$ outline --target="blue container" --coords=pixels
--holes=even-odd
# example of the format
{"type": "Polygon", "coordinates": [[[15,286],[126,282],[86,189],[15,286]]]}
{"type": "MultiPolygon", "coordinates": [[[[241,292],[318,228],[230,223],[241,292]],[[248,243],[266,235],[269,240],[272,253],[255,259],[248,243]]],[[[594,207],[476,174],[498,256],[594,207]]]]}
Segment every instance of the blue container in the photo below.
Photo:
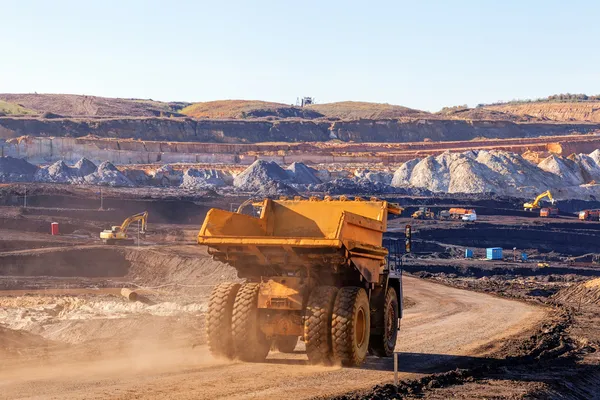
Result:
{"type": "Polygon", "coordinates": [[[490,260],[501,260],[502,258],[502,248],[487,248],[486,251],[486,258],[490,260]]]}
{"type": "Polygon", "coordinates": [[[465,258],[473,258],[473,250],[471,249],[465,249],[465,258]]]}
{"type": "Polygon", "coordinates": [[[526,253],[524,252],[522,252],[521,255],[521,260],[524,262],[528,260],[528,257],[526,253]]]}

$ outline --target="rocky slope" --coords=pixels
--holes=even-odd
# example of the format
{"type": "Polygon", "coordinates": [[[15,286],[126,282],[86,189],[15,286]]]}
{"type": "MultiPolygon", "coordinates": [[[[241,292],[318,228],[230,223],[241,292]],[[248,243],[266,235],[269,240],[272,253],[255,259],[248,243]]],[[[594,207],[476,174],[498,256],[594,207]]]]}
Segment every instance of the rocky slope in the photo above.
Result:
{"type": "Polygon", "coordinates": [[[592,132],[600,130],[600,123],[518,123],[503,121],[425,120],[367,120],[345,121],[301,120],[196,120],[188,118],[122,118],[100,119],[58,118],[53,119],[22,117],[0,117],[0,139],[14,138],[26,135],[34,136],[79,137],[90,135],[105,138],[199,142],[236,143],[327,141],[334,139],[359,142],[403,142],[471,140],[477,138],[519,138],[592,132]]]}
{"type": "Polygon", "coordinates": [[[17,104],[24,109],[31,109],[28,113],[35,112],[39,114],[50,113],[60,116],[78,116],[109,117],[120,116],[139,117],[179,115],[178,111],[189,103],[175,102],[166,103],[151,100],[135,99],[107,98],[94,96],[59,94],[0,94],[0,100],[17,104]]]}
{"type": "Polygon", "coordinates": [[[531,116],[547,120],[558,121],[579,121],[600,122],[600,101],[584,101],[580,102],[531,102],[515,104],[506,104],[486,106],[483,108],[490,110],[521,116],[531,116]]]}

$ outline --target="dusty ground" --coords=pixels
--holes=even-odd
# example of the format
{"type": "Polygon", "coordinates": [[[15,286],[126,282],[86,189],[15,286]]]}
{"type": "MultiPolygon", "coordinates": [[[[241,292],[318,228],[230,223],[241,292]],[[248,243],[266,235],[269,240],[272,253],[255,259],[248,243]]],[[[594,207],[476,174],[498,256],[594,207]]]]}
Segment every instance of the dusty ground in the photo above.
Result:
{"type": "MultiPolygon", "coordinates": [[[[233,363],[212,359],[204,345],[192,350],[189,346],[171,347],[170,340],[146,341],[137,342],[132,339],[131,346],[122,351],[122,356],[115,355],[110,342],[95,343],[50,353],[36,366],[11,366],[9,371],[4,371],[0,385],[6,398],[32,398],[42,395],[48,398],[201,398],[309,398],[316,395],[334,395],[350,390],[360,389],[393,379],[389,360],[369,359],[364,368],[354,369],[308,366],[302,347],[298,346],[296,354],[289,356],[274,352],[264,364],[233,363]],[[75,362],[81,352],[96,352],[100,354],[83,362],[75,362]],[[111,356],[101,356],[107,348],[111,356]]],[[[450,370],[490,353],[500,339],[519,334],[531,329],[546,316],[544,308],[433,284],[411,278],[406,278],[406,293],[417,303],[407,311],[397,349],[401,352],[399,361],[402,378],[410,378],[437,371],[450,370]]]]}
{"type": "MultiPolygon", "coordinates": [[[[351,398],[372,398],[371,387],[392,381],[392,361],[370,358],[360,370],[309,366],[301,342],[292,356],[274,352],[263,365],[213,360],[204,345],[204,312],[207,295],[215,283],[237,279],[234,269],[211,260],[204,249],[192,244],[207,208],[217,205],[226,208],[240,199],[178,196],[170,191],[151,190],[143,195],[133,190],[108,189],[108,211],[98,211],[96,192],[66,188],[64,194],[41,185],[32,195],[29,209],[0,205],[0,392],[5,398],[290,398],[330,397],[351,398]],[[139,246],[108,248],[98,243],[97,233],[139,209],[150,210],[150,233],[139,246]],[[141,289],[145,301],[132,304],[118,294],[123,286],[141,289]],[[56,238],[48,234],[50,221],[59,221],[62,234],[56,238]]],[[[406,261],[405,271],[428,280],[406,277],[407,308],[398,345],[403,395],[430,398],[557,398],[591,398],[597,365],[599,309],[594,301],[580,302],[583,281],[600,275],[592,256],[579,257],[574,264],[566,261],[572,256],[595,250],[600,223],[580,223],[570,216],[547,222],[518,211],[510,201],[478,198],[467,204],[477,207],[482,220],[470,225],[455,221],[414,221],[401,217],[390,223],[391,237],[397,237],[407,222],[414,225],[414,255],[406,261]],[[510,249],[515,242],[535,260],[529,263],[513,263],[510,251],[502,262],[481,261],[484,247],[496,245],[510,249]],[[543,375],[531,368],[530,359],[543,361],[543,375]],[[475,250],[476,258],[468,261],[462,258],[466,246],[475,250]],[[548,260],[550,268],[537,268],[537,260],[548,260]],[[530,302],[508,300],[515,297],[530,302]]],[[[408,210],[434,199],[403,199],[399,199],[408,210]]],[[[439,208],[458,203],[459,199],[438,200],[439,208]]]]}

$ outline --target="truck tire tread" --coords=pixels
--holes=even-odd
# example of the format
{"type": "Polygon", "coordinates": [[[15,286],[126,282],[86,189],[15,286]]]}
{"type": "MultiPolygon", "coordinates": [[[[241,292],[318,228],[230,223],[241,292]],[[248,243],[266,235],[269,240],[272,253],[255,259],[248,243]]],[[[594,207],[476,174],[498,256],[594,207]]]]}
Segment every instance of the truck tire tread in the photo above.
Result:
{"type": "Polygon", "coordinates": [[[236,355],[240,360],[250,362],[259,362],[264,361],[270,349],[270,343],[260,329],[258,317],[258,297],[260,286],[258,283],[245,283],[241,287],[236,296],[233,309],[232,323],[233,339],[234,348],[236,355]]]}
{"type": "Polygon", "coordinates": [[[213,356],[233,358],[234,352],[232,337],[232,317],[234,301],[237,293],[241,285],[237,283],[222,283],[215,287],[211,293],[208,306],[208,311],[206,316],[207,336],[208,346],[210,351],[213,356]]]}
{"type": "Polygon", "coordinates": [[[338,289],[332,286],[318,286],[310,294],[305,313],[304,334],[307,354],[310,362],[314,364],[331,364],[333,355],[332,350],[331,325],[333,307],[338,289]]]}
{"type": "Polygon", "coordinates": [[[332,324],[332,334],[334,359],[345,366],[359,366],[364,360],[366,356],[368,347],[370,324],[370,309],[367,295],[364,289],[357,287],[343,287],[338,292],[334,305],[332,324]],[[354,319],[359,306],[363,308],[365,321],[365,337],[361,347],[357,347],[354,342],[356,325],[354,319]]]}

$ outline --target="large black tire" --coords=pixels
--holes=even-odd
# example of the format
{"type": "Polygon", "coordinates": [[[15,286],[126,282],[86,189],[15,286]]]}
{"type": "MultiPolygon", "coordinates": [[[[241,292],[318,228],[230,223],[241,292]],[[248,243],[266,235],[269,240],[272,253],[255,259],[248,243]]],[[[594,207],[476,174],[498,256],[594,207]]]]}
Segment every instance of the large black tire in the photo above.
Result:
{"type": "Polygon", "coordinates": [[[390,357],[393,355],[396,343],[398,331],[399,311],[398,300],[395,288],[389,287],[384,301],[382,322],[384,331],[383,335],[371,335],[369,343],[369,351],[373,354],[380,357],[390,357]]]}
{"type": "Polygon", "coordinates": [[[214,288],[209,299],[208,310],[206,317],[208,348],[213,356],[230,358],[234,358],[234,350],[232,338],[232,317],[234,302],[238,291],[241,285],[237,283],[222,283],[214,288]]]}
{"type": "Polygon", "coordinates": [[[370,333],[370,309],[368,297],[364,289],[357,287],[342,287],[338,293],[334,305],[332,323],[332,335],[334,359],[345,366],[358,366],[363,362],[367,355],[370,333]]]}
{"type": "Polygon", "coordinates": [[[259,283],[246,283],[241,287],[236,296],[233,309],[232,325],[233,335],[233,342],[236,356],[243,361],[252,362],[259,362],[264,361],[270,349],[270,342],[260,329],[258,309],[258,303],[259,283]]]}
{"type": "Polygon", "coordinates": [[[338,290],[336,287],[328,286],[319,286],[312,291],[309,297],[305,314],[304,331],[304,336],[307,354],[310,362],[314,364],[331,364],[333,357],[331,327],[333,307],[338,290]]]}
{"type": "Polygon", "coordinates": [[[298,340],[298,336],[277,336],[275,339],[275,345],[278,351],[282,353],[293,353],[297,344],[298,340]]]}

